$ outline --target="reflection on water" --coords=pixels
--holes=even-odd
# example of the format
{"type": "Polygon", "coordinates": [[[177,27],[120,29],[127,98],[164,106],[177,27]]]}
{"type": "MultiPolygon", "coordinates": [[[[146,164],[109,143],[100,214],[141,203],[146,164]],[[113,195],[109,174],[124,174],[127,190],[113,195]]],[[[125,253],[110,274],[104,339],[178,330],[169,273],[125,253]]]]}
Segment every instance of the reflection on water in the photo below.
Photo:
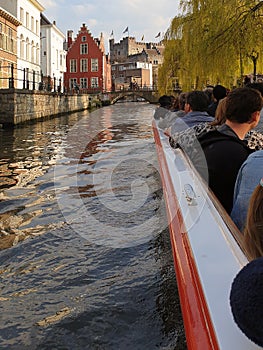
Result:
{"type": "Polygon", "coordinates": [[[2,152],[0,160],[1,182],[0,196],[1,247],[14,245],[0,252],[1,302],[1,318],[0,349],[7,349],[155,349],[186,349],[184,333],[178,297],[157,161],[152,135],[151,122],[154,106],[143,103],[128,103],[103,108],[90,114],[84,112],[21,127],[11,130],[0,130],[0,139],[2,152]]]}

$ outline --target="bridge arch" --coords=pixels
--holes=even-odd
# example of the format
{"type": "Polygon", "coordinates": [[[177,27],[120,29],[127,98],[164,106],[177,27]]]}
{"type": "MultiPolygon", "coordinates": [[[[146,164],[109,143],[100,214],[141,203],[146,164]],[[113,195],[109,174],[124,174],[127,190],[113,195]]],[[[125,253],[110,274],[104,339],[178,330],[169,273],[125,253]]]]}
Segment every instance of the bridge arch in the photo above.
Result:
{"type": "Polygon", "coordinates": [[[109,99],[111,104],[114,104],[119,100],[126,96],[136,96],[144,99],[148,102],[153,103],[158,103],[159,96],[158,91],[152,90],[145,90],[141,89],[143,90],[128,90],[122,91],[124,90],[118,91],[110,92],[105,95],[107,95],[107,99],[109,99]]]}

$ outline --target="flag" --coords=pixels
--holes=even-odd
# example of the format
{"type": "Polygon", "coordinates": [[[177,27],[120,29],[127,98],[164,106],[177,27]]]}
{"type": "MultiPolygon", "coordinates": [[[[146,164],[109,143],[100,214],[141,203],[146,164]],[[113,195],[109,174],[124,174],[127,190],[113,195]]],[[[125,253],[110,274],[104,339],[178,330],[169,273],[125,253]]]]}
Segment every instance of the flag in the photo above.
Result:
{"type": "Polygon", "coordinates": [[[112,37],[113,35],[113,29],[110,36],[112,37]]]}
{"type": "Polygon", "coordinates": [[[128,32],[128,25],[125,30],[124,29],[123,34],[127,32],[128,32]]]}
{"type": "Polygon", "coordinates": [[[141,39],[142,42],[144,39],[144,34],[141,39]]]}
{"type": "Polygon", "coordinates": [[[157,38],[161,36],[161,32],[160,32],[154,37],[157,38]]]}

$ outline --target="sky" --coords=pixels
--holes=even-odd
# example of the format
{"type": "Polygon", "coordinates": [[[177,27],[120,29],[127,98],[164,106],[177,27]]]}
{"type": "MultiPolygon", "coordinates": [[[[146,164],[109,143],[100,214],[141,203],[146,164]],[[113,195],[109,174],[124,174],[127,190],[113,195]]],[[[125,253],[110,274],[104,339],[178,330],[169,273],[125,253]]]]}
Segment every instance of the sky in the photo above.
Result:
{"type": "Polygon", "coordinates": [[[140,42],[144,36],[144,42],[158,42],[169,27],[172,19],[178,14],[179,8],[179,0],[162,0],[160,1],[148,0],[57,0],[37,0],[45,9],[43,12],[50,22],[56,21],[56,26],[66,35],[68,30],[72,30],[75,38],[82,24],[85,23],[93,37],[100,37],[101,31],[104,36],[106,51],[108,50],[108,42],[113,30],[113,38],[117,44],[120,40],[128,35],[135,37],[136,41],[140,42]],[[161,37],[155,38],[160,31],[161,37]],[[123,33],[127,27],[129,32],[123,33]]]}

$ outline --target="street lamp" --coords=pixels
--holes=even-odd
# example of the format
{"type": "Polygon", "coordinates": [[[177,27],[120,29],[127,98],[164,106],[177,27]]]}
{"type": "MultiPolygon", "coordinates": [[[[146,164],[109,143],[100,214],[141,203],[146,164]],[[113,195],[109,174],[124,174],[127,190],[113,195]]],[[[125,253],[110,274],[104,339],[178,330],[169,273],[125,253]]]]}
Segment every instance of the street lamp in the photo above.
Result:
{"type": "Polygon", "coordinates": [[[253,49],[250,55],[249,56],[251,59],[253,63],[253,78],[254,82],[256,81],[256,77],[257,63],[258,58],[259,54],[258,52],[257,52],[253,49]]]}

